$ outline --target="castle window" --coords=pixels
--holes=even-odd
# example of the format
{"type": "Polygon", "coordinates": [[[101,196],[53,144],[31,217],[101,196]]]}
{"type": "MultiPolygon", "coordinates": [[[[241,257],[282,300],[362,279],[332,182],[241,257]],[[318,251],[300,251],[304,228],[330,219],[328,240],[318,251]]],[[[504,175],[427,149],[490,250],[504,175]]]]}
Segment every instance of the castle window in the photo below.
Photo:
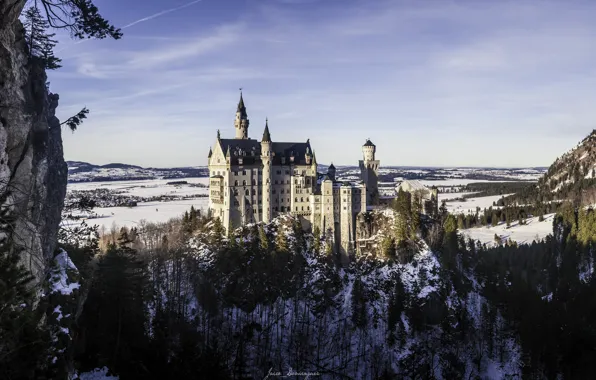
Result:
{"type": "Polygon", "coordinates": [[[236,171],[234,171],[234,176],[237,176],[238,174],[238,172],[236,171]]]}
{"type": "Polygon", "coordinates": [[[286,170],[285,173],[287,175],[291,174],[290,173],[289,170],[286,170]]]}
{"type": "Polygon", "coordinates": [[[242,174],[245,175],[246,175],[246,170],[243,170],[242,174]]]}
{"type": "Polygon", "coordinates": [[[298,211],[298,207],[296,207],[296,211],[298,211]]]}
{"type": "Polygon", "coordinates": [[[301,197],[301,202],[304,202],[304,198],[301,197]]]}
{"type": "Polygon", "coordinates": [[[280,175],[281,174],[281,170],[277,170],[277,174],[280,175]]]}
{"type": "Polygon", "coordinates": [[[246,180],[243,180],[243,186],[246,186],[246,180]]]}
{"type": "Polygon", "coordinates": [[[302,205],[301,210],[304,211],[304,206],[303,207],[302,205]]]}
{"type": "Polygon", "coordinates": [[[287,203],[290,203],[290,198],[287,198],[287,203]]]}
{"type": "Polygon", "coordinates": [[[234,185],[237,186],[238,186],[238,180],[235,180],[234,185]]]}
{"type": "Polygon", "coordinates": [[[275,180],[274,184],[275,182],[276,186],[278,184],[278,180],[275,180]]]}
{"type": "Polygon", "coordinates": [[[255,186],[256,184],[256,180],[254,179],[252,179],[252,185],[255,186]]]}
{"type": "Polygon", "coordinates": [[[307,210],[310,211],[310,206],[307,206],[307,210]]]}
{"type": "Polygon", "coordinates": [[[295,201],[296,202],[298,202],[298,198],[296,196],[295,201]]]}
{"type": "Polygon", "coordinates": [[[256,195],[256,190],[254,189],[252,189],[251,193],[252,195],[256,195]]]}
{"type": "Polygon", "coordinates": [[[284,190],[282,187],[281,192],[281,194],[284,194],[284,190]]]}
{"type": "Polygon", "coordinates": [[[276,189],[272,189],[272,194],[276,194],[276,189]]]}
{"type": "Polygon", "coordinates": [[[278,207],[276,206],[274,210],[277,212],[278,211],[278,207]]]}
{"type": "Polygon", "coordinates": [[[346,210],[346,209],[345,205],[343,209],[346,210]]]}

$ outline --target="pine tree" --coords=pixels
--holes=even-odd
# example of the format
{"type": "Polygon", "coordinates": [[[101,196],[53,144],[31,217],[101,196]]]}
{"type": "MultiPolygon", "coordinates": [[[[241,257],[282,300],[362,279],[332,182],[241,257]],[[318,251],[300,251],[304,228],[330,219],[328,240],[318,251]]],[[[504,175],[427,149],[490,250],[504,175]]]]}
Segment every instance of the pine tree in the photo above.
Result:
{"type": "Polygon", "coordinates": [[[28,43],[30,57],[35,57],[41,60],[45,68],[51,70],[56,69],[61,67],[60,62],[62,60],[54,56],[53,49],[58,42],[52,38],[56,35],[53,33],[46,33],[49,26],[48,22],[43,18],[38,8],[36,7],[30,7],[25,13],[25,19],[24,23],[27,45],[28,43]]]}
{"type": "Polygon", "coordinates": [[[286,235],[283,230],[280,227],[277,231],[275,242],[277,251],[280,252],[287,252],[288,250],[288,244],[286,235]]]}
{"type": "Polygon", "coordinates": [[[268,252],[269,248],[269,240],[264,229],[263,225],[259,225],[259,243],[260,247],[264,252],[268,252]]]}
{"type": "Polygon", "coordinates": [[[313,249],[315,254],[316,254],[320,253],[321,239],[321,235],[320,228],[316,225],[313,229],[313,249]]]}

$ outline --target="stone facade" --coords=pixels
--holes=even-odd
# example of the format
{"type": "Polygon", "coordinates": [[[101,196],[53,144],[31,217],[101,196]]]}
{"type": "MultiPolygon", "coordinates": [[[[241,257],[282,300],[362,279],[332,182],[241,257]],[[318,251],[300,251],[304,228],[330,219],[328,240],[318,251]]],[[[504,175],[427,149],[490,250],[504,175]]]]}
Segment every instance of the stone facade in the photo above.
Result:
{"type": "Polygon", "coordinates": [[[208,162],[210,177],[210,189],[209,206],[211,214],[221,220],[226,230],[250,223],[268,222],[277,216],[286,213],[298,216],[306,228],[318,226],[322,234],[333,241],[335,251],[347,258],[354,250],[357,214],[364,212],[375,198],[367,192],[367,186],[377,191],[377,171],[380,163],[375,158],[375,146],[368,139],[363,148],[364,158],[361,162],[362,182],[354,183],[338,181],[335,176],[335,168],[332,163],[326,173],[318,173],[316,157],[309,140],[305,142],[277,142],[272,140],[267,120],[261,142],[248,137],[249,122],[244,101],[241,94],[235,118],[236,139],[222,139],[218,130],[216,142],[209,151],[208,162]]]}
{"type": "Polygon", "coordinates": [[[430,188],[415,180],[404,180],[397,186],[396,190],[398,193],[400,189],[411,194],[412,202],[418,201],[420,204],[422,212],[427,215],[435,215],[438,211],[438,190],[435,186],[430,188]]]}

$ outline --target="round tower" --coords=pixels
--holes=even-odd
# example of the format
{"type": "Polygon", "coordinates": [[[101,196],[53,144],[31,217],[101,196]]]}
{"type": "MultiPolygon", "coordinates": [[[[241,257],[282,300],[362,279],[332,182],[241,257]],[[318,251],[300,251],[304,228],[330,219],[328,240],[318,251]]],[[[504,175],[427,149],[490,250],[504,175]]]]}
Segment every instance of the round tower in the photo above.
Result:
{"type": "Polygon", "coordinates": [[[368,138],[362,148],[364,161],[374,161],[375,159],[376,147],[370,140],[368,138]]]}
{"type": "Polygon", "coordinates": [[[241,92],[236,114],[234,125],[236,130],[236,139],[248,139],[248,135],[249,121],[247,115],[246,107],[245,107],[243,99],[242,92],[241,92]]]}
{"type": "Polygon", "coordinates": [[[379,201],[378,184],[378,170],[380,165],[379,161],[375,159],[376,147],[368,138],[362,147],[363,155],[363,159],[359,163],[361,174],[361,178],[366,187],[366,205],[378,205],[379,201]]]}
{"type": "Polygon", "coordinates": [[[266,124],[261,143],[261,159],[263,167],[262,184],[262,208],[263,222],[268,223],[271,221],[271,183],[272,149],[272,144],[268,126],[268,120],[266,120],[266,124]]]}

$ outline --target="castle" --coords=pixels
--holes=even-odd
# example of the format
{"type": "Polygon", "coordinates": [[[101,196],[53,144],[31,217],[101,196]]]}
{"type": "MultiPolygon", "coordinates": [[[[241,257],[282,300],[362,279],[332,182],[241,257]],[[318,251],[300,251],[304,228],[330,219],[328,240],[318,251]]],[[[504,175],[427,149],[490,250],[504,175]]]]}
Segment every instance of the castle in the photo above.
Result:
{"type": "Polygon", "coordinates": [[[249,121],[241,92],[234,123],[236,134],[235,139],[223,139],[217,131],[217,139],[208,156],[208,166],[210,175],[209,190],[209,208],[212,215],[219,218],[226,230],[250,223],[269,222],[278,215],[288,213],[299,217],[304,227],[318,227],[325,236],[333,241],[335,251],[346,257],[353,252],[355,246],[356,216],[378,203],[378,170],[380,162],[375,159],[376,147],[369,139],[363,146],[363,160],[359,161],[362,182],[354,183],[337,181],[335,168],[332,163],[325,174],[318,172],[316,156],[309,142],[277,142],[273,140],[266,120],[261,142],[248,137],[249,121]]]}

